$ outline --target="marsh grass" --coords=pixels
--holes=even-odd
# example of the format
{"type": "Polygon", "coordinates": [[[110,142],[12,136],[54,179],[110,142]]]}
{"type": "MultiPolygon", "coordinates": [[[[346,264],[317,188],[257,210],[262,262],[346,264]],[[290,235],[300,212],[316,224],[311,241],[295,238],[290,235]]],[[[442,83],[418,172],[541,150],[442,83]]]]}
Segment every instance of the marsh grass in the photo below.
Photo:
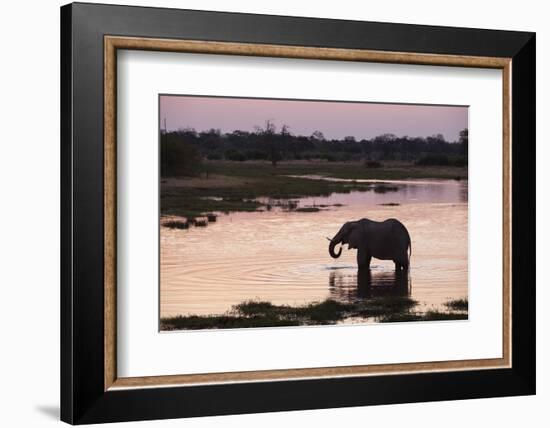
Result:
{"type": "Polygon", "coordinates": [[[381,296],[365,300],[354,302],[341,302],[331,299],[297,306],[285,305],[276,305],[268,301],[256,300],[247,300],[233,306],[225,314],[200,316],[196,315],[168,317],[161,319],[161,330],[165,331],[176,330],[185,330],[266,327],[322,325],[334,324],[347,319],[372,320],[385,323],[392,322],[468,320],[468,313],[463,309],[453,309],[467,307],[467,299],[461,299],[457,307],[456,301],[449,301],[449,311],[443,311],[432,309],[424,312],[416,311],[418,302],[409,297],[397,296],[381,296]]]}
{"type": "Polygon", "coordinates": [[[423,314],[423,320],[431,321],[450,320],[467,320],[469,315],[465,312],[444,312],[436,310],[431,310],[423,314]]]}
{"type": "Polygon", "coordinates": [[[381,322],[395,322],[418,321],[434,321],[457,320],[468,320],[468,301],[466,297],[461,299],[450,300],[442,304],[450,310],[446,311],[431,309],[422,313],[416,312],[402,312],[396,311],[382,315],[378,320],[381,322]]]}
{"type": "Polygon", "coordinates": [[[172,229],[188,229],[189,227],[189,223],[188,221],[176,220],[170,220],[163,223],[162,224],[163,226],[172,229]]]}
{"type": "Polygon", "coordinates": [[[207,218],[203,217],[197,217],[192,221],[192,225],[193,223],[195,227],[205,227],[208,225],[208,221],[207,218]]]}
{"type": "Polygon", "coordinates": [[[374,187],[374,192],[377,193],[397,192],[400,189],[396,186],[391,186],[383,184],[379,184],[375,186],[374,187]]]}
{"type": "Polygon", "coordinates": [[[205,192],[194,189],[172,189],[170,190],[163,190],[161,196],[161,210],[163,215],[177,215],[182,216],[191,220],[197,217],[201,217],[206,213],[215,211],[225,213],[238,211],[245,212],[250,212],[258,210],[262,205],[259,201],[233,197],[229,198],[221,198],[220,200],[204,199],[205,195],[217,196],[220,192],[205,192]]]}
{"type": "Polygon", "coordinates": [[[317,212],[321,211],[321,209],[317,207],[301,207],[294,210],[297,212],[302,212],[306,213],[313,212],[317,212]]]}
{"type": "Polygon", "coordinates": [[[224,186],[215,185],[216,180],[202,179],[194,186],[180,187],[163,182],[161,192],[161,211],[163,215],[177,215],[189,218],[199,217],[211,212],[227,213],[239,211],[250,212],[268,208],[269,203],[261,203],[258,198],[267,197],[277,200],[289,200],[309,196],[327,196],[333,193],[349,193],[353,191],[373,191],[378,193],[397,192],[398,187],[381,183],[374,185],[363,182],[342,182],[301,178],[295,176],[312,174],[349,179],[374,179],[383,180],[413,178],[455,178],[458,172],[461,178],[467,178],[467,168],[449,168],[435,166],[421,167],[401,162],[389,163],[380,168],[367,169],[359,162],[337,162],[333,163],[311,162],[287,162],[279,163],[276,168],[265,162],[245,162],[209,161],[202,166],[208,170],[210,175],[222,179],[224,186]]]}
{"type": "Polygon", "coordinates": [[[450,309],[457,311],[467,311],[468,309],[468,300],[464,298],[463,299],[459,299],[451,300],[447,302],[443,304],[450,309]]]}
{"type": "Polygon", "coordinates": [[[436,310],[430,310],[424,313],[394,313],[381,316],[378,321],[386,323],[391,322],[400,322],[423,321],[437,321],[460,320],[468,320],[468,314],[461,312],[444,312],[436,310]]]}
{"type": "Polygon", "coordinates": [[[394,322],[399,322],[422,321],[422,315],[415,313],[395,313],[391,314],[383,315],[378,318],[378,321],[383,323],[394,322]]]}
{"type": "Polygon", "coordinates": [[[198,329],[264,327],[333,324],[348,318],[359,317],[364,318],[380,316],[384,314],[392,313],[407,312],[418,303],[407,297],[378,297],[365,301],[344,303],[329,299],[304,305],[293,306],[289,305],[275,305],[270,302],[253,300],[245,301],[233,306],[229,311],[221,315],[212,315],[202,316],[192,315],[161,318],[161,330],[198,329]]]}

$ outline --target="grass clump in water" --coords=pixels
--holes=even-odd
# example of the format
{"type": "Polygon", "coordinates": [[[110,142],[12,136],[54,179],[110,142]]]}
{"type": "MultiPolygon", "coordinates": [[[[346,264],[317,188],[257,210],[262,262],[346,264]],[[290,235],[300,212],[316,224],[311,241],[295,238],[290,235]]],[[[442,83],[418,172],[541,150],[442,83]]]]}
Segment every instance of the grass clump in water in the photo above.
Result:
{"type": "Polygon", "coordinates": [[[320,208],[316,207],[301,207],[294,210],[297,212],[302,212],[306,213],[313,212],[319,212],[320,210],[320,208]]]}
{"type": "Polygon", "coordinates": [[[385,184],[379,184],[374,187],[374,192],[377,193],[397,192],[400,189],[396,186],[393,186],[385,184]]]}
{"type": "Polygon", "coordinates": [[[250,301],[245,301],[233,306],[234,311],[240,314],[245,315],[260,315],[269,313],[275,310],[276,306],[275,306],[270,302],[265,301],[261,301],[249,300],[250,301]]]}
{"type": "Polygon", "coordinates": [[[189,227],[189,223],[188,221],[174,220],[165,221],[162,225],[165,227],[172,229],[188,229],[189,227]]]}
{"type": "Polygon", "coordinates": [[[460,311],[467,311],[468,309],[468,300],[466,298],[460,299],[451,300],[443,304],[447,307],[453,310],[460,311]]]}

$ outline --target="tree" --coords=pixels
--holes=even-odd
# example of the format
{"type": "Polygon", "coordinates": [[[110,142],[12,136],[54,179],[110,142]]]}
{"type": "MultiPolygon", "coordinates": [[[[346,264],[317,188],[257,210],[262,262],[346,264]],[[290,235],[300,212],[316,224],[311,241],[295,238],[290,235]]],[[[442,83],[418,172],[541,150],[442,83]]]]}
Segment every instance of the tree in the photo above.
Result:
{"type": "Polygon", "coordinates": [[[276,127],[272,120],[268,119],[265,123],[265,128],[261,131],[264,141],[268,144],[269,148],[269,157],[273,166],[276,167],[278,161],[282,158],[277,144],[277,140],[275,137],[276,127]]]}
{"type": "Polygon", "coordinates": [[[161,176],[165,177],[172,176],[189,176],[196,175],[201,163],[201,158],[197,149],[183,138],[182,134],[175,132],[171,133],[161,133],[161,176]]]}
{"type": "Polygon", "coordinates": [[[161,156],[162,175],[191,175],[200,168],[204,169],[206,165],[199,165],[202,158],[213,160],[224,158],[231,160],[268,160],[275,168],[283,160],[326,158],[328,160],[341,161],[366,159],[375,161],[398,160],[416,161],[430,155],[445,156],[454,166],[467,165],[468,143],[468,129],[463,129],[452,143],[445,141],[443,135],[438,134],[427,137],[401,137],[388,133],[367,139],[358,139],[351,136],[327,140],[321,131],[317,130],[310,135],[294,135],[286,123],[277,128],[273,120],[266,120],[252,132],[247,130],[236,130],[225,133],[216,128],[200,131],[190,128],[182,128],[170,132],[160,129],[162,149],[161,156]]]}
{"type": "Polygon", "coordinates": [[[461,151],[464,156],[468,156],[468,129],[466,128],[459,132],[459,143],[461,146],[461,151]]]}
{"type": "Polygon", "coordinates": [[[274,123],[271,119],[267,119],[265,123],[264,134],[267,135],[274,135],[276,132],[276,127],[274,123]]]}
{"type": "Polygon", "coordinates": [[[311,137],[312,139],[320,142],[325,141],[325,139],[324,135],[321,131],[317,130],[316,130],[312,133],[311,137]]]}

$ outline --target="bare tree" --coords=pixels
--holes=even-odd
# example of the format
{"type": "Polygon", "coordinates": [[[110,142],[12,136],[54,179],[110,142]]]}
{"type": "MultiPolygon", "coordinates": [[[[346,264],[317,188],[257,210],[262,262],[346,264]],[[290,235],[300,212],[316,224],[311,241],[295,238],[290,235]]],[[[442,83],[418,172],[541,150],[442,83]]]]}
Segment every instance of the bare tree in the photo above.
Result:
{"type": "Polygon", "coordinates": [[[311,138],[318,141],[325,141],[325,139],[324,134],[320,131],[318,130],[316,130],[312,133],[311,138]]]}

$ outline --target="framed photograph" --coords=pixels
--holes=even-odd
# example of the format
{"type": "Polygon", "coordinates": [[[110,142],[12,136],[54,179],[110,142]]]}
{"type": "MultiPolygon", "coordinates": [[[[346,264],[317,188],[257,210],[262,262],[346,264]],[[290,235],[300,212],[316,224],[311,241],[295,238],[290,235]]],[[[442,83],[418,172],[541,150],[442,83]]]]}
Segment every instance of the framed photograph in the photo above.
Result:
{"type": "Polygon", "coordinates": [[[535,37],[534,33],[76,3],[61,7],[61,189],[62,193],[61,372],[61,419],[77,424],[535,394],[535,37]]]}

